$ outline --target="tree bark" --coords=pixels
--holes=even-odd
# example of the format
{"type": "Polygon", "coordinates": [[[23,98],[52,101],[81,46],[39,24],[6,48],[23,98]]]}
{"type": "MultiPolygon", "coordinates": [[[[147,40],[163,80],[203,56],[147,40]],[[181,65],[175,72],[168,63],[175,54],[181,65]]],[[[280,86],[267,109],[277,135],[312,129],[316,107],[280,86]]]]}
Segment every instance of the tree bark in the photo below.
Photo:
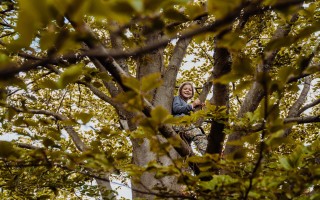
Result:
{"type": "MultiPolygon", "coordinates": [[[[303,104],[304,104],[307,99],[307,96],[310,89],[310,86],[312,79],[311,77],[306,77],[305,79],[304,86],[302,90],[300,95],[296,101],[291,107],[289,110],[287,118],[299,117],[299,110],[303,104]]],[[[291,133],[292,129],[293,128],[288,128],[284,130],[284,132],[283,136],[286,137],[291,133]]]]}
{"type": "MultiPolygon", "coordinates": [[[[212,154],[221,154],[223,146],[225,135],[224,130],[228,119],[226,118],[218,121],[213,119],[211,123],[211,127],[210,132],[208,138],[208,146],[206,152],[212,154]]],[[[213,74],[214,80],[230,72],[231,70],[231,57],[228,49],[224,48],[218,48],[217,43],[223,35],[220,35],[215,38],[215,44],[214,63],[213,74]]],[[[229,98],[229,85],[227,84],[213,83],[213,96],[211,100],[214,105],[218,107],[225,106],[228,110],[229,98]]]]}

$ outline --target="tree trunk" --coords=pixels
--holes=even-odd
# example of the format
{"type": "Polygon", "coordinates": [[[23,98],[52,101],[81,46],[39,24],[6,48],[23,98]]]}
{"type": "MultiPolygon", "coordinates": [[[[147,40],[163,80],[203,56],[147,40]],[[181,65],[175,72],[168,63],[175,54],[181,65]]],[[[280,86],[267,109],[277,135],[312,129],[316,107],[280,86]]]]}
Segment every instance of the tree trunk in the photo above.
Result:
{"type": "MultiPolygon", "coordinates": [[[[228,119],[218,120],[212,120],[210,132],[208,138],[208,146],[206,152],[212,154],[221,154],[224,140],[225,136],[224,130],[228,119]]],[[[216,79],[230,72],[231,70],[231,61],[230,63],[231,57],[229,51],[225,48],[219,48],[215,48],[214,58],[215,64],[214,62],[213,77],[216,79]]],[[[229,99],[229,88],[228,84],[213,83],[213,96],[211,101],[215,106],[219,107],[224,106],[228,109],[229,99]]],[[[221,35],[215,38],[215,47],[217,42],[221,37],[221,35]]]]}

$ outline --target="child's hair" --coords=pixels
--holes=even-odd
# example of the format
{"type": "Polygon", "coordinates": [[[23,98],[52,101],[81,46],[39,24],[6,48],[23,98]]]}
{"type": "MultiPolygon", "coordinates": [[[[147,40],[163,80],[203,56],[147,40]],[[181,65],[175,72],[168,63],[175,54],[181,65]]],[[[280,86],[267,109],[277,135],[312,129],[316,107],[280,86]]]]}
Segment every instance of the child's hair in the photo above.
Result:
{"type": "Polygon", "coordinates": [[[195,92],[195,89],[193,83],[188,81],[189,82],[183,82],[180,86],[178,92],[179,96],[181,96],[181,92],[183,87],[186,85],[190,85],[192,89],[192,97],[191,95],[190,99],[194,96],[195,92]]]}

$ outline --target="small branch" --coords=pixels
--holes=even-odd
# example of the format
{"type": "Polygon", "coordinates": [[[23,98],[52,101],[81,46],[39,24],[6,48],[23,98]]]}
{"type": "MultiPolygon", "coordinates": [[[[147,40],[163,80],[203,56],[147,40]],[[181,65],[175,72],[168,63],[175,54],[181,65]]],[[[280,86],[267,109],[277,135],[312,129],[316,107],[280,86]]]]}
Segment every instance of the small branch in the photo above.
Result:
{"type": "MultiPolygon", "coordinates": [[[[241,100],[240,100],[238,95],[235,95],[237,101],[240,106],[242,105],[242,104],[241,100]]],[[[234,93],[235,90],[235,86],[234,82],[232,82],[232,87],[234,93]]]]}
{"type": "MultiPolygon", "coordinates": [[[[302,124],[309,123],[320,122],[320,116],[307,116],[303,117],[297,117],[285,118],[283,122],[285,124],[293,123],[302,124]]],[[[249,133],[256,132],[263,130],[263,125],[262,123],[254,125],[251,129],[249,128],[243,128],[239,127],[235,129],[238,131],[245,131],[249,133]]]]}
{"type": "Polygon", "coordinates": [[[57,112],[59,112],[60,108],[61,108],[66,95],[68,93],[68,89],[67,91],[66,89],[61,99],[58,107],[56,111],[57,112]]]}
{"type": "Polygon", "coordinates": [[[102,92],[97,88],[91,84],[83,81],[78,81],[78,83],[85,86],[90,89],[92,93],[93,93],[102,100],[108,103],[114,107],[118,108],[119,107],[118,105],[113,99],[102,92]]]}
{"type": "Polygon", "coordinates": [[[205,55],[205,58],[206,56],[209,61],[210,61],[212,67],[213,65],[214,67],[214,60],[213,62],[212,58],[205,50],[200,44],[199,46],[201,50],[205,55]]]}
{"type": "Polygon", "coordinates": [[[23,143],[16,143],[14,144],[21,148],[28,149],[32,150],[41,149],[41,147],[34,146],[29,144],[23,143]]]}
{"type": "Polygon", "coordinates": [[[298,117],[288,118],[284,119],[284,123],[286,124],[287,123],[293,123],[302,124],[309,123],[320,122],[320,115],[318,116],[312,116],[298,117]]]}
{"type": "MultiPolygon", "coordinates": [[[[13,91],[8,94],[8,96],[10,96],[23,89],[17,89],[13,91]]],[[[53,72],[48,72],[44,74],[40,79],[52,73],[53,72]]],[[[36,81],[32,81],[28,83],[25,85],[28,86],[36,82],[36,81]]],[[[39,79],[37,79],[38,82],[39,79]]]]}
{"type": "Polygon", "coordinates": [[[3,35],[0,36],[0,38],[2,38],[15,34],[17,32],[11,32],[7,33],[3,35]]]}
{"type": "Polygon", "coordinates": [[[306,110],[319,104],[320,104],[320,98],[311,103],[306,105],[303,107],[298,111],[298,115],[299,115],[305,111],[306,110]]]}
{"type": "Polygon", "coordinates": [[[313,72],[309,73],[303,72],[299,75],[294,77],[288,78],[290,79],[286,82],[289,83],[290,83],[298,81],[298,80],[311,75],[317,73],[319,73],[320,69],[320,64],[316,64],[318,65],[314,65],[309,67],[305,70],[304,70],[305,72],[308,68],[313,69],[313,72]]]}
{"type": "Polygon", "coordinates": [[[0,22],[0,25],[8,27],[12,29],[16,28],[15,27],[9,24],[2,22],[0,22]]]}

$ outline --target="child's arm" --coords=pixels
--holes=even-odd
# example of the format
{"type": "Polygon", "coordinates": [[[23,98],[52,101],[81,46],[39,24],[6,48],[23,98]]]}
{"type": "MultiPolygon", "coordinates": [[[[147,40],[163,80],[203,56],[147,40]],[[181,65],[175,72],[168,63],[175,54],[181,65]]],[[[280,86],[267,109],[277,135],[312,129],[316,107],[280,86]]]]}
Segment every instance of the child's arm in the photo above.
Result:
{"type": "Polygon", "coordinates": [[[178,115],[183,114],[187,114],[191,111],[193,110],[193,106],[190,104],[182,104],[180,99],[178,98],[180,97],[175,97],[173,101],[173,105],[172,109],[173,113],[178,115]]]}

